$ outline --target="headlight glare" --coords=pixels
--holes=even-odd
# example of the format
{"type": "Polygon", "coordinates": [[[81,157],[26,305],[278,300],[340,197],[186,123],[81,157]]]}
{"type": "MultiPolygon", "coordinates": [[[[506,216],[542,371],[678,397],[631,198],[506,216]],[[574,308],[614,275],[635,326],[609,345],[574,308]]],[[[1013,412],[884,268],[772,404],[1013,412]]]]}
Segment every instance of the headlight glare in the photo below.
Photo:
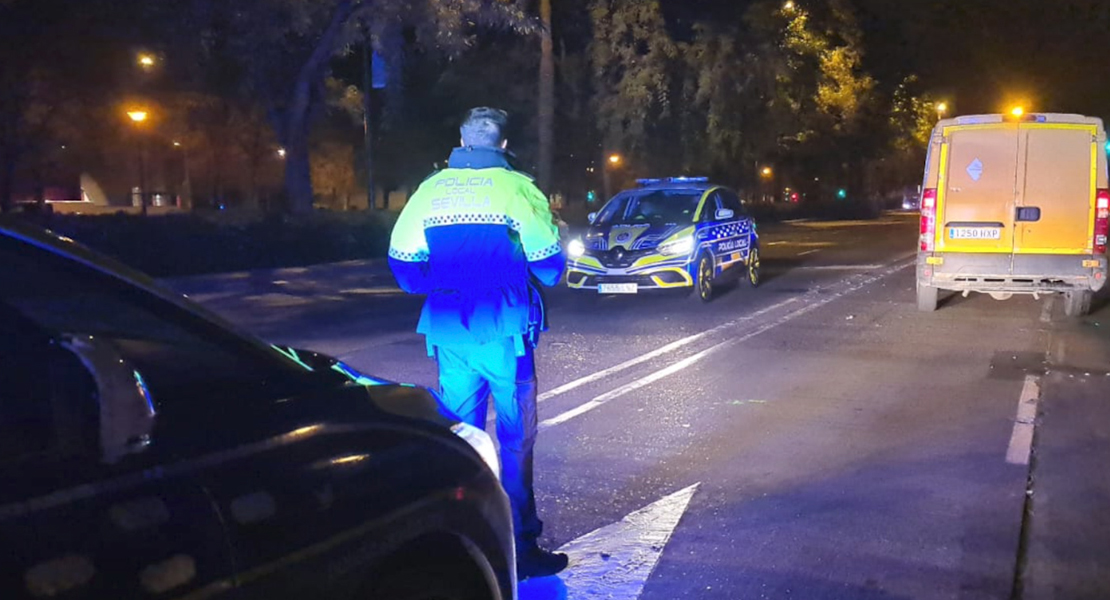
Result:
{"type": "Polygon", "coordinates": [[[694,241],[692,237],[686,237],[670,242],[668,242],[659,246],[659,252],[664,255],[668,256],[683,255],[690,254],[694,247],[694,241]]]}
{"type": "Polygon", "coordinates": [[[572,258],[578,258],[584,255],[586,250],[584,243],[579,239],[574,239],[569,242],[567,247],[568,255],[572,258]]]}
{"type": "Polygon", "coordinates": [[[460,422],[451,427],[451,431],[470,445],[481,457],[494,474],[500,479],[500,465],[497,451],[491,437],[484,431],[468,424],[460,422]]]}

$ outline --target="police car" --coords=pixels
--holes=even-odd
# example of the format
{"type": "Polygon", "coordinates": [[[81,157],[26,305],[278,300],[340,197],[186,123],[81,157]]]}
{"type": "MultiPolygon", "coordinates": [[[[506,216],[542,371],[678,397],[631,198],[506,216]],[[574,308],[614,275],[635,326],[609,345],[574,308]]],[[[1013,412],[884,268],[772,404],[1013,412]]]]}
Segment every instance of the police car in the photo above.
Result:
{"type": "Polygon", "coordinates": [[[633,294],[650,289],[691,288],[703,302],[713,297],[717,284],[728,276],[738,276],[753,288],[760,283],[760,260],[758,236],[754,220],[746,213],[737,194],[728,188],[712,184],[705,178],[673,177],[639,180],[639,188],[622,191],[607,202],[599,212],[590,214],[590,227],[584,238],[573,240],[568,246],[570,261],[567,280],[569,288],[595,291],[600,294],[633,294]]]}

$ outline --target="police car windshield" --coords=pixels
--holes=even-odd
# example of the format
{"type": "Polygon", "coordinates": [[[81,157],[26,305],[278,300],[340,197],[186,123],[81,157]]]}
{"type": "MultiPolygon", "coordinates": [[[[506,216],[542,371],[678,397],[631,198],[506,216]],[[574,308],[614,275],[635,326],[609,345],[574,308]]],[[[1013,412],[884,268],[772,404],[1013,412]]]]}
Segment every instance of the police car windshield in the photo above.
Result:
{"type": "Polygon", "coordinates": [[[594,221],[594,225],[604,225],[616,223],[684,223],[693,221],[703,192],[699,190],[650,190],[631,192],[619,195],[607,203],[594,221]]]}

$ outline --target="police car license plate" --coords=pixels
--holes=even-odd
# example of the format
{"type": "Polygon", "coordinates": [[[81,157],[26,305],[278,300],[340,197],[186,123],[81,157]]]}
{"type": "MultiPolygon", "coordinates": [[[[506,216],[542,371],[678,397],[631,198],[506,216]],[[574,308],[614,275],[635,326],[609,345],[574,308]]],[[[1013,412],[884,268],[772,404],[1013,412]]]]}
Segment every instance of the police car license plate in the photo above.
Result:
{"type": "Polygon", "coordinates": [[[636,283],[603,283],[598,285],[598,292],[601,294],[634,294],[638,293],[638,288],[636,283]]]}
{"type": "Polygon", "coordinates": [[[974,240],[999,240],[1001,236],[1001,229],[994,227],[952,227],[949,231],[949,239],[974,240]]]}

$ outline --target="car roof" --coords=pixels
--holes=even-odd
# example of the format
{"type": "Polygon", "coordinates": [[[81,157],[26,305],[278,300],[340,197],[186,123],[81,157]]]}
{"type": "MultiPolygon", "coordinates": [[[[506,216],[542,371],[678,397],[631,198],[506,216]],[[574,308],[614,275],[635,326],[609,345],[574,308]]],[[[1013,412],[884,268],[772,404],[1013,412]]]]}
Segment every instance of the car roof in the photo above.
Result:
{"type": "Polygon", "coordinates": [[[938,122],[936,128],[942,130],[948,127],[966,125],[1022,124],[1035,123],[1091,125],[1095,126],[1100,133],[1104,130],[1103,122],[1100,118],[1068,113],[1028,113],[1017,119],[1005,114],[993,113],[968,115],[944,119],[938,122]]]}
{"type": "Polygon", "coordinates": [[[638,187],[625,190],[623,191],[627,192],[671,190],[680,191],[699,191],[703,192],[722,187],[720,185],[710,182],[708,178],[700,177],[669,177],[663,178],[637,179],[638,187]]]}

